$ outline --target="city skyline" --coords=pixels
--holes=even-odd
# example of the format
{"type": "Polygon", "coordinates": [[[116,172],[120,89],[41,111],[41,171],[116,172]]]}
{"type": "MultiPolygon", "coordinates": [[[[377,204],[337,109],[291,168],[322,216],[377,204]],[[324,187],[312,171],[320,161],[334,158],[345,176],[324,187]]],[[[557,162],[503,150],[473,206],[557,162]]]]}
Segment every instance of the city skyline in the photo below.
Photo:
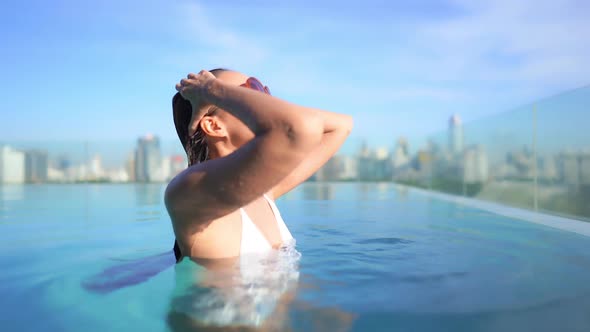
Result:
{"type": "MultiPolygon", "coordinates": [[[[424,181],[438,175],[457,178],[466,183],[484,183],[494,176],[501,178],[532,178],[533,164],[538,164],[539,176],[554,179],[558,178],[557,159],[560,160],[562,174],[558,177],[571,184],[577,181],[583,183],[589,182],[589,176],[583,171],[590,153],[590,146],[576,150],[564,148],[550,155],[537,155],[536,163],[530,160],[533,156],[527,144],[505,148],[501,158],[490,158],[485,145],[465,141],[463,123],[458,114],[454,114],[448,119],[447,139],[445,143],[429,138],[427,144],[412,151],[410,145],[405,137],[400,135],[393,146],[384,145],[371,147],[365,141],[354,154],[338,153],[310,179],[314,181],[340,181],[344,180],[371,181],[424,181]],[[490,173],[489,167],[497,167],[496,171],[490,173]],[[574,163],[575,158],[580,159],[574,163]]],[[[137,139],[135,148],[127,150],[126,158],[117,165],[104,166],[102,155],[98,153],[90,154],[88,159],[72,163],[67,154],[51,155],[41,149],[16,149],[8,144],[0,145],[0,183],[12,178],[17,183],[70,182],[98,181],[115,182],[165,182],[187,166],[186,155],[179,148],[173,153],[162,153],[159,137],[152,134],[147,134],[137,139]]]]}
{"type": "MultiPolygon", "coordinates": [[[[467,121],[463,127],[470,140],[490,147],[489,153],[493,158],[503,154],[506,146],[517,144],[530,143],[530,128],[534,118],[530,110],[536,109],[536,120],[539,130],[537,150],[540,155],[557,153],[565,149],[577,150],[586,148],[583,144],[590,141],[590,133],[585,128],[585,122],[578,119],[584,119],[589,104],[590,86],[568,91],[517,107],[510,110],[475,121],[467,121]],[[550,136],[544,137],[543,132],[550,132],[550,136]],[[495,128],[495,133],[489,130],[495,128]]],[[[62,140],[47,138],[40,140],[32,139],[13,141],[0,138],[0,145],[9,145],[24,150],[38,149],[47,151],[52,155],[67,155],[72,162],[79,163],[89,159],[92,154],[99,154],[104,157],[103,162],[107,167],[114,167],[126,161],[128,152],[133,146],[135,139],[116,139],[110,137],[100,140],[62,140]]],[[[356,135],[358,118],[355,118],[355,126],[351,136],[344,143],[338,153],[351,155],[355,153],[363,143],[394,149],[397,137],[404,137],[412,148],[417,150],[427,146],[431,140],[437,141],[439,145],[448,139],[447,130],[443,129],[448,122],[448,118],[439,125],[441,129],[421,137],[407,128],[393,127],[389,131],[392,135],[386,139],[378,139],[374,134],[363,138],[356,135]]],[[[176,137],[166,139],[159,136],[164,155],[184,153],[176,137]]],[[[148,131],[145,135],[154,135],[148,131]]]]}
{"type": "MultiPolygon", "coordinates": [[[[405,136],[398,137],[394,146],[371,146],[364,142],[354,154],[337,153],[307,181],[319,182],[347,181],[370,182],[392,182],[417,187],[523,207],[536,211],[540,208],[555,212],[590,218],[587,202],[590,194],[590,140],[576,142],[578,148],[563,147],[551,153],[540,153],[537,142],[547,138],[537,136],[536,106],[533,106],[517,129],[524,139],[501,147],[471,139],[459,115],[455,114],[448,119],[446,132],[427,138],[427,144],[413,149],[405,136]]],[[[139,183],[155,182],[165,183],[188,166],[184,153],[167,154],[162,152],[159,137],[149,134],[138,138],[134,149],[129,149],[124,163],[110,168],[103,166],[101,154],[95,154],[81,163],[72,163],[65,154],[55,157],[40,149],[19,150],[6,145],[0,145],[0,183],[85,183],[92,182],[139,183]]],[[[487,135],[493,138],[498,130],[508,137],[516,137],[509,133],[509,126],[498,128],[487,128],[487,135]]],[[[523,112],[517,112],[509,118],[522,118],[523,112]]],[[[502,118],[500,123],[512,123],[502,118]]]]}
{"type": "MultiPolygon", "coordinates": [[[[541,209],[590,218],[590,210],[586,207],[590,188],[590,132],[585,127],[590,98],[590,86],[546,98],[479,121],[463,121],[461,113],[451,112],[441,125],[447,128],[417,140],[405,135],[407,128],[396,128],[390,131],[388,140],[347,140],[354,148],[342,149],[311,177],[308,181],[386,181],[537,210],[541,209]]],[[[153,182],[164,183],[187,166],[186,157],[177,139],[165,140],[154,134],[145,134],[133,140],[102,142],[66,142],[52,150],[43,150],[43,144],[0,144],[0,183],[13,176],[19,182],[44,182],[45,174],[38,165],[47,164],[47,182],[114,182],[118,183],[153,182]]],[[[51,147],[51,141],[46,140],[46,146],[51,147]]]]}

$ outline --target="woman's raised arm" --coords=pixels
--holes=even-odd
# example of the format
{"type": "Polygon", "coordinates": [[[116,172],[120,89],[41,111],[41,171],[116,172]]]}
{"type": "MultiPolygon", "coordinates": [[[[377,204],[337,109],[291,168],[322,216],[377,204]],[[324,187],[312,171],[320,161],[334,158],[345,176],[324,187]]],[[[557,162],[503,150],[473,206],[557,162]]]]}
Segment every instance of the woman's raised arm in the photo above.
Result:
{"type": "MultiPolygon", "coordinates": [[[[268,192],[290,174],[321,141],[324,130],[324,121],[318,112],[312,109],[296,105],[257,91],[229,84],[214,78],[209,72],[202,72],[197,75],[191,75],[177,86],[177,90],[195,106],[207,104],[221,108],[239,119],[252,130],[256,137],[227,156],[191,166],[174,178],[167,187],[165,197],[166,205],[175,225],[191,232],[209,222],[232,212],[268,192]]],[[[198,122],[205,112],[198,108],[193,122],[198,122]]]]}
{"type": "Polygon", "coordinates": [[[270,195],[275,199],[288,192],[309,178],[335,154],[342,145],[352,130],[353,124],[352,116],[319,110],[315,110],[322,120],[324,124],[324,132],[321,141],[292,172],[271,189],[270,195]]]}

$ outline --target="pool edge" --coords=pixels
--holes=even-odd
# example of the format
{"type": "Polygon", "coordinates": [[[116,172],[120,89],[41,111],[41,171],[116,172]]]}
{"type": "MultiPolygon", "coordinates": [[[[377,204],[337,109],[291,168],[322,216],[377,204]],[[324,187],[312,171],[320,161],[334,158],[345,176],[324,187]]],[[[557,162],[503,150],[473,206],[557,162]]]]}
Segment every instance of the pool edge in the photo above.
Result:
{"type": "Polygon", "coordinates": [[[420,194],[430,196],[439,199],[467,206],[473,207],[500,215],[525,221],[544,225],[550,227],[579,234],[590,237],[590,222],[582,221],[554,215],[551,215],[543,213],[505,205],[497,203],[459,196],[408,186],[401,184],[394,184],[420,194]]]}

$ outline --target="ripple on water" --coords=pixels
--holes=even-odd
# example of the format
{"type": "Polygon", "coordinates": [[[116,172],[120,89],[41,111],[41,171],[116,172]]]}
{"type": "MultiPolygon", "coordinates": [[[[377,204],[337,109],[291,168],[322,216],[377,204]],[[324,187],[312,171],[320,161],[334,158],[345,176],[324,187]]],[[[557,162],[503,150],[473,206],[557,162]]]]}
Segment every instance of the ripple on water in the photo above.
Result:
{"type": "Polygon", "coordinates": [[[355,242],[358,244],[381,244],[388,245],[409,244],[415,242],[410,240],[400,238],[390,237],[384,237],[382,238],[377,238],[365,239],[355,242]]]}

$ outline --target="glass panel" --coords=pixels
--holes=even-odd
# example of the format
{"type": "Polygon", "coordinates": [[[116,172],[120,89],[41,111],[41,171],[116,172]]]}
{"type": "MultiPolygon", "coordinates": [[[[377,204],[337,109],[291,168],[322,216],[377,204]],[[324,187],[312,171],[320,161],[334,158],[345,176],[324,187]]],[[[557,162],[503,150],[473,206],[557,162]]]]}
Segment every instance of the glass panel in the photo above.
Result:
{"type": "MultiPolygon", "coordinates": [[[[457,195],[476,198],[513,206],[576,217],[580,219],[590,219],[590,140],[590,132],[587,128],[587,121],[590,109],[590,86],[552,97],[500,114],[464,124],[457,115],[450,118],[447,130],[429,137],[427,145],[408,158],[409,162],[399,167],[395,166],[404,145],[400,141],[392,156],[393,172],[393,181],[457,195]]],[[[359,163],[365,162],[359,157],[359,163]]]]}
{"type": "Polygon", "coordinates": [[[536,104],[538,176],[538,205],[540,210],[571,216],[576,216],[590,219],[590,131],[587,126],[590,113],[590,87],[584,87],[543,100],[536,104]]]}

